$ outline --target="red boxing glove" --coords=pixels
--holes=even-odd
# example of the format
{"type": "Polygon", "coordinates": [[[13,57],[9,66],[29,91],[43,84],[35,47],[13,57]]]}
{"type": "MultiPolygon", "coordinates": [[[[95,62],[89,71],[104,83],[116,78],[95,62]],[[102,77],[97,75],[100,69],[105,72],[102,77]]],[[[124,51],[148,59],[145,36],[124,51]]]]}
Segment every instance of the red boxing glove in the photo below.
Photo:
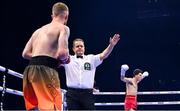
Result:
{"type": "Polygon", "coordinates": [[[70,61],[70,56],[67,57],[67,58],[59,61],[59,64],[68,64],[70,61]]]}

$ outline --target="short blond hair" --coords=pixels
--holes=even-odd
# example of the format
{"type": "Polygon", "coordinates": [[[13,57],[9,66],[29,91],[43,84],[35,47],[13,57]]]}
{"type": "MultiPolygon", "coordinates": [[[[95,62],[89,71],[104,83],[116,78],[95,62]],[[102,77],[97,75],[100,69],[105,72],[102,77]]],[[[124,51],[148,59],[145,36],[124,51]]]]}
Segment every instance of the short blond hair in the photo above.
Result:
{"type": "Polygon", "coordinates": [[[77,38],[73,40],[73,48],[75,46],[75,42],[78,41],[82,41],[84,45],[84,40],[80,38],[77,38]]]}
{"type": "Polygon", "coordinates": [[[63,13],[65,11],[69,11],[68,6],[65,4],[61,2],[58,2],[54,4],[52,8],[52,14],[56,16],[63,13]]]}

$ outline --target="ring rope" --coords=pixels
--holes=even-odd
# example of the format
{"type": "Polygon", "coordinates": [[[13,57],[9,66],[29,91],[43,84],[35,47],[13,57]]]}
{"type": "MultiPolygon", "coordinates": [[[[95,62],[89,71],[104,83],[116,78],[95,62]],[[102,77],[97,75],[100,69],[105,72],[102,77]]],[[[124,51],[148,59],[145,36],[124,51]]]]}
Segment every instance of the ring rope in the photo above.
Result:
{"type": "Polygon", "coordinates": [[[0,71],[5,72],[6,72],[7,69],[7,73],[14,76],[21,78],[23,78],[23,75],[19,73],[12,70],[6,68],[2,66],[0,66],[0,71]]]}
{"type": "MultiPolygon", "coordinates": [[[[152,95],[157,94],[155,95],[160,94],[180,94],[180,91],[152,91],[150,92],[138,92],[138,95],[152,95]]],[[[0,71],[5,72],[7,69],[7,73],[14,76],[21,78],[23,78],[23,75],[19,73],[9,69],[4,68],[6,67],[0,66],[0,71]]],[[[96,92],[93,94],[98,95],[125,95],[125,92],[96,92]]]]}
{"type": "MultiPolygon", "coordinates": [[[[19,96],[23,96],[23,92],[16,90],[8,88],[6,88],[5,92],[12,94],[19,95],[19,96]]],[[[4,88],[0,86],[0,91],[4,90],[2,89],[4,88]]]]}
{"type": "MultiPolygon", "coordinates": [[[[139,102],[136,104],[141,105],[175,105],[180,104],[180,101],[163,101],[165,102],[160,101],[158,102],[139,102]]],[[[124,105],[124,103],[95,103],[95,106],[119,106],[124,105]]]]}
{"type": "MultiPolygon", "coordinates": [[[[165,101],[163,102],[161,101],[157,102],[139,102],[136,104],[141,105],[173,105],[180,104],[180,101],[165,101]]],[[[117,106],[124,105],[124,103],[95,103],[95,106],[117,106]]],[[[15,90],[8,88],[6,88],[6,92],[17,95],[22,96],[23,96],[23,93],[21,91],[15,90]]],[[[3,89],[0,85],[0,89],[2,92],[3,89]]],[[[65,91],[66,93],[66,90],[63,89],[62,91],[64,92],[65,91]]]]}
{"type": "MultiPolygon", "coordinates": [[[[139,92],[136,94],[141,95],[153,95],[166,94],[180,94],[180,91],[154,91],[148,92],[144,91],[146,92],[139,92]]],[[[96,92],[93,94],[98,95],[125,95],[125,92],[96,92]]]]}
{"type": "MultiPolygon", "coordinates": [[[[180,104],[180,101],[163,101],[165,102],[160,101],[158,102],[139,102],[136,104],[141,105],[173,105],[180,104]]],[[[180,91],[152,91],[150,92],[138,92],[138,95],[148,95],[163,94],[180,94],[180,91]]],[[[12,70],[6,68],[2,66],[0,66],[0,71],[4,72],[8,72],[6,73],[20,78],[23,78],[23,75],[19,73],[12,70]]],[[[95,95],[125,95],[125,92],[94,92],[96,93],[92,93],[95,95]]],[[[23,96],[23,92],[16,90],[8,88],[5,88],[5,92],[21,96],[23,96]]],[[[124,105],[124,103],[95,103],[95,106],[115,106],[124,105]]],[[[64,93],[68,92],[66,90],[62,89],[60,90],[64,93]]],[[[3,91],[4,90],[3,87],[0,86],[0,91],[3,91]]]]}

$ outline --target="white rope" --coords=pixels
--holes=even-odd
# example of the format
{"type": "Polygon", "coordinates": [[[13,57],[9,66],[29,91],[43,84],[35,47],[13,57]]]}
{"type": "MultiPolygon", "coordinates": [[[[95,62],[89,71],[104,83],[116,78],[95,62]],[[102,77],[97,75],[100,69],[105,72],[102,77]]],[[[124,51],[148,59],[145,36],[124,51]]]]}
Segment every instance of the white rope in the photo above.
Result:
{"type": "Polygon", "coordinates": [[[5,68],[1,66],[0,65],[0,70],[3,72],[7,71],[6,70],[6,68],[5,68]]]}
{"type": "Polygon", "coordinates": [[[92,94],[97,95],[125,95],[125,92],[95,92],[92,94]]]}
{"type": "Polygon", "coordinates": [[[0,71],[5,72],[7,69],[7,73],[14,76],[21,78],[23,78],[23,75],[19,73],[9,69],[4,68],[6,67],[0,66],[0,71]]]}
{"type": "MultiPolygon", "coordinates": [[[[159,102],[139,102],[136,104],[141,105],[173,105],[180,104],[180,101],[167,101],[161,102],[161,101],[159,102]]],[[[180,91],[152,91],[150,92],[138,92],[138,95],[153,95],[168,94],[180,94],[180,91]]],[[[5,72],[7,71],[8,74],[21,78],[23,78],[23,75],[19,73],[9,69],[4,68],[6,67],[0,66],[0,71],[5,72]]],[[[95,95],[125,95],[125,92],[94,92],[96,93],[92,93],[95,95]]],[[[95,103],[95,106],[115,106],[124,105],[124,103],[95,103]]],[[[9,93],[21,96],[23,96],[23,92],[17,90],[9,89],[11,88],[6,88],[6,92],[9,93]]],[[[62,93],[64,93],[64,95],[67,91],[63,89],[61,89],[62,93]]],[[[4,88],[0,86],[0,91],[4,90],[2,89],[4,88]]]]}
{"type": "MultiPolygon", "coordinates": [[[[180,104],[180,101],[163,101],[165,102],[160,101],[158,102],[139,102],[136,104],[141,105],[175,105],[180,104]]],[[[95,106],[120,106],[124,105],[124,103],[95,103],[95,106]]]]}
{"type": "MultiPolygon", "coordinates": [[[[180,91],[153,91],[149,92],[140,92],[136,93],[139,95],[154,95],[167,94],[180,94],[180,91]]],[[[125,92],[96,92],[93,94],[98,95],[125,95],[125,92]]]]}
{"type": "MultiPolygon", "coordinates": [[[[148,95],[153,94],[160,94],[158,95],[163,94],[180,94],[180,91],[162,91],[158,92],[139,92],[140,95],[147,95],[150,94],[148,95]]],[[[96,93],[92,93],[95,95],[123,95],[126,93],[124,92],[100,92],[96,93]]],[[[15,90],[8,88],[6,88],[6,92],[13,94],[22,95],[23,95],[21,91],[15,90]]],[[[61,89],[61,92],[65,94],[67,91],[63,89],[61,89]]],[[[0,91],[4,90],[3,89],[0,85],[0,91]]]]}
{"type": "MultiPolygon", "coordinates": [[[[19,96],[23,96],[23,93],[20,91],[8,88],[6,88],[5,92],[12,94],[19,95],[19,96]]],[[[0,91],[4,90],[2,89],[4,88],[0,86],[0,91]]]]}
{"type": "MultiPolygon", "coordinates": [[[[138,95],[150,95],[165,94],[180,94],[180,91],[152,91],[150,92],[138,92],[138,95]]],[[[23,75],[19,73],[9,69],[4,68],[6,67],[0,66],[0,71],[5,72],[7,69],[7,73],[20,78],[23,78],[23,75]]],[[[93,94],[98,95],[125,95],[125,92],[96,92],[93,94]]]]}
{"type": "MultiPolygon", "coordinates": [[[[165,101],[163,102],[159,101],[161,102],[138,102],[138,105],[173,105],[180,104],[180,101],[165,101]]],[[[124,103],[95,103],[95,106],[117,106],[124,105],[124,103]]],[[[23,96],[23,93],[21,91],[15,90],[8,88],[6,88],[6,92],[17,95],[22,96],[23,96]]],[[[62,89],[62,91],[61,89],[62,93],[66,92],[66,90],[62,89]]],[[[3,89],[0,85],[0,91],[4,90],[3,89]]]]}
{"type": "MultiPolygon", "coordinates": [[[[23,96],[23,92],[21,91],[16,90],[8,88],[6,88],[5,92],[12,94],[19,95],[19,96],[23,96]]],[[[64,95],[67,91],[65,89],[61,89],[61,91],[64,95]]],[[[4,88],[0,86],[0,91],[4,90],[2,89],[4,88]]]]}
{"type": "MultiPolygon", "coordinates": [[[[138,105],[173,105],[180,104],[180,101],[167,101],[161,102],[162,101],[158,102],[138,102],[138,105]]],[[[95,103],[96,106],[115,106],[124,105],[124,103],[95,103]]],[[[6,88],[6,92],[17,95],[22,96],[23,96],[23,93],[21,91],[15,90],[8,88],[6,88]]],[[[61,90],[63,94],[64,93],[65,95],[66,90],[63,89],[61,90]]],[[[0,85],[0,91],[4,90],[3,89],[0,85]]],[[[100,92],[103,93],[108,93],[106,92],[100,92]]],[[[167,91],[162,91],[165,92],[167,91]]],[[[159,92],[158,94],[160,94],[159,92]]],[[[164,94],[163,92],[162,94],[164,94]]]]}
{"type": "Polygon", "coordinates": [[[119,106],[124,105],[124,103],[95,103],[95,106],[119,106]]]}

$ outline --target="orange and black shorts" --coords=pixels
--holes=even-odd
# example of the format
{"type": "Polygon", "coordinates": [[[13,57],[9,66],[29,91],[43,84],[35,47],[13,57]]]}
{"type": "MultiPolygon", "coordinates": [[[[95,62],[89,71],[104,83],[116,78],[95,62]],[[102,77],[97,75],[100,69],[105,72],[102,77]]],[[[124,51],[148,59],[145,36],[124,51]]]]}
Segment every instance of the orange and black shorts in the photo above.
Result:
{"type": "Polygon", "coordinates": [[[24,72],[23,83],[23,89],[25,104],[27,110],[37,108],[40,110],[61,110],[62,100],[60,88],[60,82],[59,78],[58,73],[56,70],[57,64],[58,66],[58,62],[56,59],[46,56],[36,56],[31,59],[29,65],[25,68],[24,72]]]}

